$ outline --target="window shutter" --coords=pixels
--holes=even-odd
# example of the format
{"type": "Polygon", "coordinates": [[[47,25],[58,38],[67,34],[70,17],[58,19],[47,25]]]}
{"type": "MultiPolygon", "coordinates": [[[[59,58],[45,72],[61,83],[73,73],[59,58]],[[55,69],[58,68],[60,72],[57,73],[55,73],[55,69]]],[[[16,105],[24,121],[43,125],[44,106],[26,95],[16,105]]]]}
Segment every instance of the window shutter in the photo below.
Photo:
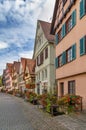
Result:
{"type": "Polygon", "coordinates": [[[58,68],[58,57],[56,57],[55,60],[55,67],[58,68]]]}
{"type": "Polygon", "coordinates": [[[55,37],[55,42],[57,46],[58,43],[58,34],[56,34],[55,37]]]}
{"type": "Polygon", "coordinates": [[[64,25],[62,27],[62,39],[65,35],[65,27],[66,27],[64,22],[64,25]]]}
{"type": "Polygon", "coordinates": [[[48,58],[48,46],[45,50],[45,59],[48,58]]]}
{"type": "Polygon", "coordinates": [[[81,0],[80,3],[80,18],[82,18],[84,16],[85,12],[85,0],[81,0]]]}
{"type": "Polygon", "coordinates": [[[71,17],[72,17],[72,27],[74,27],[76,23],[76,10],[74,10],[71,17]]]}
{"type": "Polygon", "coordinates": [[[85,54],[85,37],[84,37],[80,39],[80,56],[84,54],[85,54]]]}
{"type": "Polygon", "coordinates": [[[76,45],[75,43],[72,47],[72,60],[76,59],[76,45]]]}
{"type": "Polygon", "coordinates": [[[38,56],[37,58],[37,67],[38,65],[38,56]]]}
{"type": "Polygon", "coordinates": [[[66,64],[66,52],[67,51],[63,52],[62,57],[62,63],[63,65],[66,64]]]}

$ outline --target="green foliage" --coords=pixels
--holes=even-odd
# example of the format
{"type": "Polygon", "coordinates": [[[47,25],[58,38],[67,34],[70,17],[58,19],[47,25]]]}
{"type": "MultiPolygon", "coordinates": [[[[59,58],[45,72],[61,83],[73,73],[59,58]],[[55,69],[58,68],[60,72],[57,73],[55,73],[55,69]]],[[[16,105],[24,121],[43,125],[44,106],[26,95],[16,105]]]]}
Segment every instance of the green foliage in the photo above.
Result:
{"type": "Polygon", "coordinates": [[[34,95],[30,95],[29,100],[31,102],[32,102],[34,97],[32,96],[34,95]]]}
{"type": "Polygon", "coordinates": [[[0,88],[2,85],[2,77],[0,75],[0,88]]]}
{"type": "Polygon", "coordinates": [[[31,94],[30,92],[29,99],[30,103],[31,102],[36,98],[37,98],[37,94],[36,94],[32,92],[31,94]]]}
{"type": "Polygon", "coordinates": [[[50,109],[51,105],[49,102],[46,107],[46,111],[50,113],[50,109]]]}
{"type": "Polygon", "coordinates": [[[63,107],[67,108],[68,113],[70,113],[76,110],[76,107],[78,111],[80,109],[81,101],[82,98],[78,95],[65,95],[65,96],[59,99],[58,102],[59,106],[65,106],[63,107]]]}

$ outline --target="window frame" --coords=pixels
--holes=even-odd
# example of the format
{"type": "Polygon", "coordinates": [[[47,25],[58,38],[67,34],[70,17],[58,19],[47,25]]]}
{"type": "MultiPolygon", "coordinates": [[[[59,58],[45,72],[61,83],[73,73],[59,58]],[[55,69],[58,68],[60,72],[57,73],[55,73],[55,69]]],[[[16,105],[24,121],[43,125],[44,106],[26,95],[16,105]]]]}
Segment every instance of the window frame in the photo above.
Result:
{"type": "Polygon", "coordinates": [[[66,59],[67,63],[71,62],[72,60],[72,47],[70,47],[66,52],[66,59]]]}
{"type": "Polygon", "coordinates": [[[62,62],[62,54],[58,56],[58,67],[61,67],[63,65],[62,62]]]}
{"type": "Polygon", "coordinates": [[[70,80],[72,81],[68,81],[68,94],[76,94],[76,84],[75,80],[70,80]]]}
{"type": "Polygon", "coordinates": [[[60,96],[63,97],[64,95],[64,82],[61,82],[60,85],[60,96]]]}
{"type": "Polygon", "coordinates": [[[45,48],[45,59],[49,58],[48,57],[48,48],[49,47],[45,48]]]}
{"type": "Polygon", "coordinates": [[[48,75],[47,72],[47,67],[45,70],[45,78],[46,80],[48,75]]]}
{"type": "Polygon", "coordinates": [[[62,38],[62,28],[61,28],[58,33],[58,42],[60,42],[62,38]]]}
{"type": "Polygon", "coordinates": [[[71,16],[67,19],[66,24],[66,34],[67,34],[71,31],[72,27],[72,17],[71,16]]]}

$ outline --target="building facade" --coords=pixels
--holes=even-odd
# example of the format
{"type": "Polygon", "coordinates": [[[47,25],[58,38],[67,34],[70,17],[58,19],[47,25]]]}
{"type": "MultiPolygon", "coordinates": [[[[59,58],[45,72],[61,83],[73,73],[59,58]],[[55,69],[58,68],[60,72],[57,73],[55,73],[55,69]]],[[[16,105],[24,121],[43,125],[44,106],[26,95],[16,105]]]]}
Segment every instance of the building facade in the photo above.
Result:
{"type": "Polygon", "coordinates": [[[36,85],[35,91],[37,94],[41,94],[47,92],[51,92],[53,93],[55,85],[55,68],[54,64],[55,52],[54,40],[54,36],[50,34],[50,28],[51,24],[50,23],[38,20],[37,25],[36,35],[35,39],[35,43],[34,50],[33,59],[37,60],[36,61],[36,65],[35,69],[36,81],[35,79],[36,85]]]}
{"type": "Polygon", "coordinates": [[[12,71],[12,82],[14,89],[14,90],[18,90],[19,88],[19,72],[20,66],[20,62],[14,61],[12,71]]]}
{"type": "Polygon", "coordinates": [[[6,65],[6,69],[4,71],[4,77],[5,87],[7,91],[10,91],[12,88],[12,68],[13,64],[11,63],[7,63],[6,65]]]}
{"type": "Polygon", "coordinates": [[[51,30],[51,34],[55,34],[56,38],[56,60],[55,58],[56,66],[56,78],[58,86],[58,96],[62,96],[66,94],[74,94],[82,96],[83,100],[83,108],[86,108],[86,31],[85,27],[86,23],[86,1],[84,0],[56,0],[55,6],[52,23],[51,30]]]}
{"type": "Polygon", "coordinates": [[[25,85],[25,81],[24,76],[26,63],[27,58],[21,58],[19,72],[19,76],[18,80],[19,78],[18,82],[19,86],[18,84],[19,90],[22,94],[23,93],[24,93],[26,86],[25,85]]]}
{"type": "Polygon", "coordinates": [[[33,92],[35,91],[35,60],[31,59],[27,59],[29,60],[26,60],[25,70],[24,75],[25,83],[26,91],[33,92]]]}

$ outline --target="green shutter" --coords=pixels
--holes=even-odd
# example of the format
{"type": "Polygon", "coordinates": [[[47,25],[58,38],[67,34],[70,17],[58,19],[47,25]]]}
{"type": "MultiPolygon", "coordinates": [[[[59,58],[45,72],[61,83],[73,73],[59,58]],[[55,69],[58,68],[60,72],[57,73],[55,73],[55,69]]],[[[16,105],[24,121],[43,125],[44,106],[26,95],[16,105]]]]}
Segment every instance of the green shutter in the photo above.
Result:
{"type": "Polygon", "coordinates": [[[74,27],[76,23],[76,10],[74,10],[72,14],[72,27],[74,27]]]}
{"type": "Polygon", "coordinates": [[[84,37],[80,39],[80,56],[84,54],[85,54],[85,37],[84,37]]]}
{"type": "Polygon", "coordinates": [[[76,59],[76,45],[75,43],[72,47],[72,60],[76,59]]]}
{"type": "Polygon", "coordinates": [[[66,64],[66,52],[67,51],[63,52],[62,57],[62,63],[63,65],[66,64]]]}
{"type": "Polygon", "coordinates": [[[80,3],[80,18],[82,18],[85,14],[85,0],[81,0],[80,3]]]}
{"type": "Polygon", "coordinates": [[[65,22],[64,25],[62,27],[62,39],[65,35],[65,22]]]}
{"type": "Polygon", "coordinates": [[[55,37],[55,42],[57,46],[58,43],[58,34],[56,34],[55,37]]]}
{"type": "Polygon", "coordinates": [[[55,67],[58,68],[58,57],[56,57],[55,60],[55,67]]]}

